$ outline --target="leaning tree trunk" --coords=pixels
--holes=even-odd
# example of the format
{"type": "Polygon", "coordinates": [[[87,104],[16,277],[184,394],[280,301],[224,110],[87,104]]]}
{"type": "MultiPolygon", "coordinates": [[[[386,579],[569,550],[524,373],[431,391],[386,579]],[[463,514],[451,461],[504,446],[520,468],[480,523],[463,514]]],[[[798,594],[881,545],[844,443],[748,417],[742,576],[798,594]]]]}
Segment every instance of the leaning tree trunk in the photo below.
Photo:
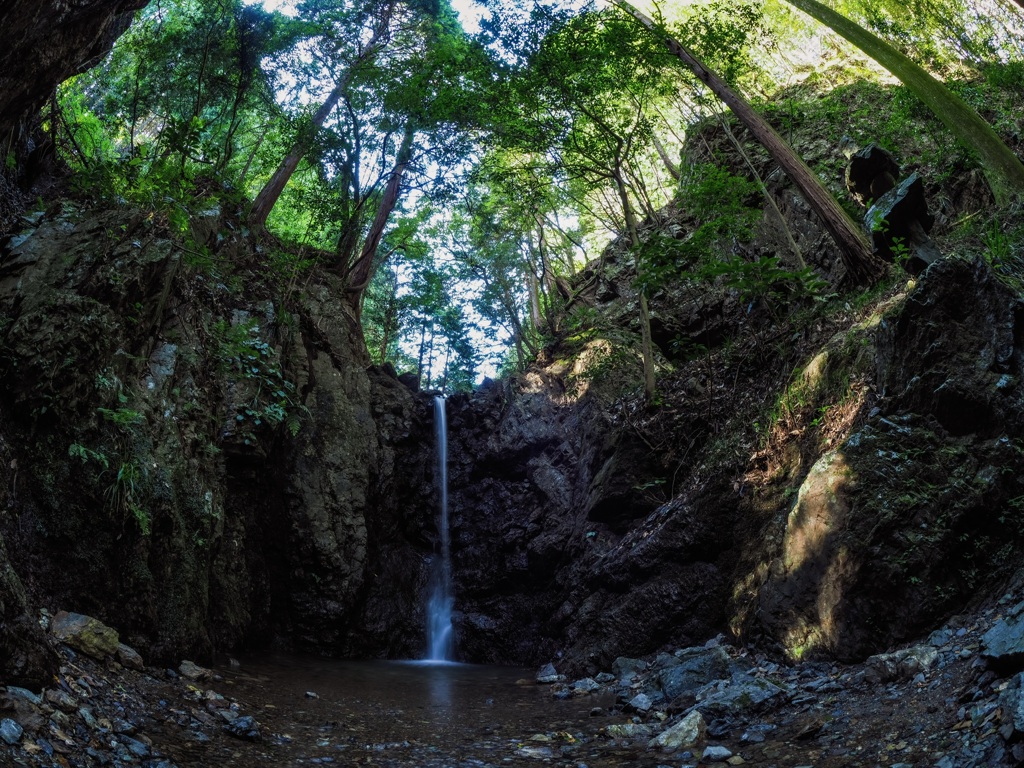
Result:
{"type": "MultiPolygon", "coordinates": [[[[911,92],[921,99],[958,139],[977,155],[989,185],[997,202],[1002,204],[1024,196],[1024,166],[984,119],[965,102],[920,66],[888,43],[861,26],[815,0],[786,0],[792,5],[808,14],[846,39],[901,80],[911,92]]],[[[1024,4],[1024,0],[1017,0],[1018,4],[1024,4]]]]}
{"type": "Polygon", "coordinates": [[[884,263],[874,254],[862,228],[855,223],[821,181],[793,149],[749,103],[680,43],[668,34],[652,20],[625,0],[608,0],[651,32],[662,37],[667,48],[675,56],[720,99],[726,104],[793,182],[811,207],[817,214],[839,248],[841,258],[849,278],[855,283],[864,285],[876,282],[886,269],[884,263]]]}
{"type": "Polygon", "coordinates": [[[372,277],[375,257],[382,239],[386,225],[399,199],[403,177],[412,159],[413,140],[415,132],[414,124],[410,120],[406,125],[403,139],[398,152],[395,166],[385,187],[375,216],[363,245],[360,255],[352,265],[346,276],[348,297],[357,317],[360,315],[363,295],[372,277]]]}
{"type": "Polygon", "coordinates": [[[347,69],[326,100],[312,117],[309,133],[300,137],[294,144],[271,178],[260,191],[254,201],[248,219],[249,227],[256,229],[263,229],[270,214],[287,184],[310,147],[314,134],[320,129],[346,92],[356,71],[360,66],[373,58],[386,41],[390,17],[386,16],[378,26],[369,42],[347,69]]]}

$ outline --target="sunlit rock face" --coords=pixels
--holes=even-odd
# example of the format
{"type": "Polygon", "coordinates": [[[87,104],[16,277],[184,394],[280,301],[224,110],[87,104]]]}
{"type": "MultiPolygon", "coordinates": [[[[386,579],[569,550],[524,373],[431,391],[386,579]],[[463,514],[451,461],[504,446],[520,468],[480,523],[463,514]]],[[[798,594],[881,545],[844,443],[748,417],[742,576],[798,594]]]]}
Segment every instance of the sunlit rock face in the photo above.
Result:
{"type": "Polygon", "coordinates": [[[836,643],[835,611],[842,600],[844,583],[848,576],[848,555],[842,540],[850,510],[848,487],[852,481],[852,474],[844,456],[837,451],[824,455],[812,468],[800,488],[796,502],[787,519],[782,555],[774,561],[771,575],[762,592],[759,614],[764,624],[783,637],[788,648],[801,650],[810,646],[834,647],[836,643]]]}
{"type": "Polygon", "coordinates": [[[756,619],[749,624],[751,634],[765,633],[794,656],[817,655],[857,660],[919,635],[1005,579],[1017,568],[1024,539],[1021,511],[1024,487],[1019,471],[1024,420],[1024,398],[1018,384],[1024,374],[1020,301],[982,261],[947,259],[933,265],[905,298],[883,316],[877,327],[874,386],[879,398],[840,447],[819,459],[809,471],[786,519],[778,551],[764,550],[768,573],[758,591],[756,619]]]}
{"type": "Polygon", "coordinates": [[[126,30],[133,12],[147,4],[145,0],[7,0],[0,11],[0,29],[3,35],[0,50],[0,135],[7,137],[21,120],[41,107],[58,83],[96,63],[109,49],[118,36],[126,30]]]}

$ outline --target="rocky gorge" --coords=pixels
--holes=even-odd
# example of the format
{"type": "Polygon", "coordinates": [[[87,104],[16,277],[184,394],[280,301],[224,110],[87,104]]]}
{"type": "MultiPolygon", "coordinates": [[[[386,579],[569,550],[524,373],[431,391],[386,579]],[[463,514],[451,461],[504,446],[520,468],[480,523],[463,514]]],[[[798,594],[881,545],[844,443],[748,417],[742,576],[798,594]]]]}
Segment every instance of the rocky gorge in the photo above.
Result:
{"type": "MultiPolygon", "coordinates": [[[[771,275],[738,287],[719,274],[664,285],[651,296],[651,329],[660,369],[658,399],[645,399],[636,386],[639,295],[624,236],[567,283],[568,307],[530,367],[447,398],[454,629],[458,661],[523,668],[488,683],[445,678],[429,703],[382,703],[261,666],[260,652],[298,652],[329,659],[392,660],[421,658],[431,573],[439,553],[433,399],[387,365],[373,365],[341,279],[267,233],[250,231],[239,192],[206,177],[194,186],[187,210],[152,209],[85,189],[42,168],[31,114],[48,88],[109,48],[137,3],[81,3],[60,22],[38,72],[0,66],[0,128],[14,135],[0,240],[0,755],[14,766],[142,765],[147,766],[350,764],[445,766],[879,765],[989,768],[1024,761],[1023,607],[1024,313],[1013,254],[957,233],[989,204],[974,172],[956,166],[941,183],[937,167],[917,167],[916,189],[932,203],[935,244],[945,251],[862,292],[849,289],[829,239],[797,192],[737,126],[711,121],[695,129],[683,152],[690,168],[713,159],[764,180],[765,199],[743,202],[757,226],[741,247],[753,258],[793,249],[836,290],[806,290],[771,275]],[[463,724],[454,700],[484,714],[463,724]]],[[[838,181],[849,162],[836,142],[822,141],[811,108],[825,97],[807,93],[796,143],[838,181]]],[[[703,223],[680,201],[650,215],[641,227],[646,242],[687,242],[703,223]]],[[[35,30],[39,16],[20,2],[7,14],[35,30]]],[[[385,677],[401,666],[343,673],[385,677]]]]}

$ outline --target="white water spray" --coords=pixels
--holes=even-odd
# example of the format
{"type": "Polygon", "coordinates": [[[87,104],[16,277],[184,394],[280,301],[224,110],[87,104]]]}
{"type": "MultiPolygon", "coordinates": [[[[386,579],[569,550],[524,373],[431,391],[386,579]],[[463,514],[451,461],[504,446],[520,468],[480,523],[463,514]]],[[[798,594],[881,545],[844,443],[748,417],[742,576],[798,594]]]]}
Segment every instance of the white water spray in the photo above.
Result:
{"type": "Polygon", "coordinates": [[[434,402],[435,426],[437,445],[439,493],[440,502],[438,530],[441,544],[441,561],[434,574],[434,586],[427,604],[427,632],[428,650],[427,661],[452,661],[454,646],[452,619],[452,610],[454,602],[451,568],[447,489],[447,434],[445,400],[442,396],[436,396],[434,402]]]}

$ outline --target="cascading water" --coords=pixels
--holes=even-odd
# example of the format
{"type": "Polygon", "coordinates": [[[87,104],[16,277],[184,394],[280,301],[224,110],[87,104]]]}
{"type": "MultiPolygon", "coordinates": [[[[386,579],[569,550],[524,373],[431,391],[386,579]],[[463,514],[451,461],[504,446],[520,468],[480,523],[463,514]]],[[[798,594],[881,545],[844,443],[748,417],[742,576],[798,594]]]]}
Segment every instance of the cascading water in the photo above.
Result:
{"type": "Polygon", "coordinates": [[[439,494],[440,502],[438,531],[441,545],[441,557],[434,574],[434,584],[427,606],[427,661],[451,661],[454,649],[454,640],[452,622],[452,612],[454,601],[451,569],[447,490],[447,434],[445,400],[443,396],[436,396],[434,402],[435,428],[437,445],[439,494]]]}

